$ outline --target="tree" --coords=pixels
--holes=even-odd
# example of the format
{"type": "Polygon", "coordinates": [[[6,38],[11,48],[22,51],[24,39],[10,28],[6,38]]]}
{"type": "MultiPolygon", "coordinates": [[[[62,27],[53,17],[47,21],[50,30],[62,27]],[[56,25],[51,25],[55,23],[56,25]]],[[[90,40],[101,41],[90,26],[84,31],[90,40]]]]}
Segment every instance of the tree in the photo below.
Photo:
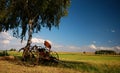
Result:
{"type": "Polygon", "coordinates": [[[12,48],[8,51],[16,51],[16,49],[12,48]]]}
{"type": "Polygon", "coordinates": [[[70,5],[70,0],[0,0],[0,32],[4,31],[13,30],[13,36],[18,38],[22,38],[21,39],[22,42],[26,36],[27,31],[28,33],[28,38],[27,42],[26,47],[30,47],[32,36],[32,34],[36,32],[36,33],[40,31],[42,27],[47,27],[50,31],[53,26],[58,27],[59,27],[59,24],[61,17],[66,16],[68,13],[68,8],[70,5]]]}
{"type": "Polygon", "coordinates": [[[116,54],[116,52],[112,50],[99,50],[94,52],[96,53],[94,54],[116,54]]]}

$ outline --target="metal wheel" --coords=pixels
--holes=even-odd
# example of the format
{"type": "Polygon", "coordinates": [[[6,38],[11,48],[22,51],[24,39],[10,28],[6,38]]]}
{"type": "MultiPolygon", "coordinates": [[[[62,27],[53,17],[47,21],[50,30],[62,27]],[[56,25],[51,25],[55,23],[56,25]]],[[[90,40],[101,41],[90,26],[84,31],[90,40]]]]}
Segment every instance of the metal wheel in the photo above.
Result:
{"type": "Polygon", "coordinates": [[[57,62],[59,61],[59,56],[57,52],[53,51],[51,51],[50,54],[51,59],[57,62]]]}

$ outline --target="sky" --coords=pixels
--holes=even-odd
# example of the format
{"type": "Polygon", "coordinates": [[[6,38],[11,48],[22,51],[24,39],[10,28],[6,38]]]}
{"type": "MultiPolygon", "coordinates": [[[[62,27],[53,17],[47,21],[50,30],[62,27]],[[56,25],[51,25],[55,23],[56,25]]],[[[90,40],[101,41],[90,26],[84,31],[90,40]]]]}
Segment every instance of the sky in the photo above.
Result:
{"type": "MultiPolygon", "coordinates": [[[[49,41],[52,45],[52,50],[59,51],[64,51],[81,52],[86,51],[91,52],[91,51],[93,52],[97,50],[104,49],[119,51],[120,51],[120,0],[71,0],[71,5],[68,11],[70,11],[69,12],[68,16],[63,17],[60,21],[60,24],[59,29],[54,27],[53,27],[51,31],[49,31],[49,29],[44,28],[43,27],[39,33],[35,33],[34,32],[32,41],[33,43],[32,45],[36,44],[39,45],[44,46],[43,44],[44,40],[49,40],[49,41]]],[[[15,37],[12,37],[12,31],[8,31],[10,32],[4,32],[0,33],[0,40],[1,40],[0,44],[1,48],[0,49],[6,49],[15,48],[19,49],[27,44],[25,39],[23,43],[20,42],[20,39],[16,39],[15,37]]]]}

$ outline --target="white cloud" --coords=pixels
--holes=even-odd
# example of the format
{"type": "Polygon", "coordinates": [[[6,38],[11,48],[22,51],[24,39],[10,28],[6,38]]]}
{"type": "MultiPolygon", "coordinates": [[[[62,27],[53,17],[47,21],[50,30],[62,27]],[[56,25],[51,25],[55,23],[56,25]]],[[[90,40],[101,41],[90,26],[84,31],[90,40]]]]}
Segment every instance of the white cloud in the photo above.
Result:
{"type": "Polygon", "coordinates": [[[5,44],[9,44],[12,39],[13,39],[9,34],[8,32],[1,32],[0,35],[0,39],[1,43],[5,44]]]}
{"type": "MultiPolygon", "coordinates": [[[[1,32],[0,35],[0,47],[1,45],[0,49],[8,49],[13,48],[20,49],[20,48],[25,46],[27,42],[28,41],[24,40],[23,41],[21,44],[21,39],[18,39],[9,34],[9,32],[1,32]],[[7,45],[7,46],[6,47],[6,45],[7,45]]],[[[32,45],[36,45],[35,44],[40,46],[44,46],[44,44],[43,44],[45,40],[46,39],[38,38],[32,38],[32,45]]],[[[51,44],[53,43],[49,40],[46,40],[51,44]]]]}
{"type": "Polygon", "coordinates": [[[89,47],[92,49],[97,49],[97,47],[93,44],[92,43],[89,47]]]}
{"type": "MultiPolygon", "coordinates": [[[[39,44],[37,45],[42,44],[42,46],[43,46],[45,39],[39,38],[32,38],[32,44],[34,45],[35,44],[39,44]]],[[[52,42],[49,40],[45,40],[48,41],[52,46],[52,42]]]]}
{"type": "Polygon", "coordinates": [[[100,46],[102,47],[98,47],[98,49],[103,50],[114,50],[114,47],[106,47],[100,46]]]}
{"type": "Polygon", "coordinates": [[[53,43],[52,47],[53,45],[52,50],[59,51],[64,51],[75,52],[79,52],[81,49],[81,47],[72,45],[64,45],[53,43]]]}
{"type": "Polygon", "coordinates": [[[117,53],[120,53],[120,46],[115,46],[114,49],[117,53]]]}
{"type": "Polygon", "coordinates": [[[44,43],[45,40],[44,39],[36,38],[32,38],[32,43],[44,43]]]}
{"type": "Polygon", "coordinates": [[[118,46],[114,47],[118,50],[120,50],[120,46],[118,46]]]}
{"type": "Polygon", "coordinates": [[[61,45],[55,44],[57,45],[53,44],[54,48],[63,48],[65,46],[61,45]]]}
{"type": "Polygon", "coordinates": [[[77,50],[81,49],[81,47],[75,46],[66,46],[70,49],[77,50]]]}
{"type": "Polygon", "coordinates": [[[21,49],[19,48],[24,47],[22,46],[26,44],[25,43],[21,44],[20,40],[21,42],[21,40],[14,37],[9,34],[9,32],[1,32],[0,35],[0,47],[1,45],[0,49],[8,49],[12,48],[21,49]]]}
{"type": "Polygon", "coordinates": [[[9,44],[11,42],[8,40],[3,40],[2,43],[5,44],[9,44]]]}
{"type": "Polygon", "coordinates": [[[6,40],[12,40],[12,36],[7,32],[1,32],[0,35],[0,39],[4,40],[8,39],[6,40]]]}
{"type": "MultiPolygon", "coordinates": [[[[52,44],[52,50],[57,51],[61,51],[76,52],[84,52],[82,51],[91,52],[95,52],[97,50],[114,50],[118,52],[120,52],[120,46],[108,47],[101,46],[97,46],[95,45],[96,41],[91,42],[94,44],[84,46],[80,46],[70,45],[64,45],[59,43],[51,42],[50,40],[46,40],[52,44]]],[[[16,39],[18,38],[13,37],[7,32],[1,32],[0,35],[0,47],[1,45],[0,49],[7,49],[14,48],[19,49],[25,46],[27,41],[25,41],[27,40],[23,41],[23,43],[19,42],[22,40],[20,39],[16,39]]],[[[44,46],[44,44],[43,44],[45,40],[46,39],[33,37],[32,39],[33,45],[35,44],[41,46],[45,47],[44,46]]],[[[111,40],[107,42],[113,42],[111,40]]]]}
{"type": "Polygon", "coordinates": [[[97,50],[113,50],[117,52],[120,52],[120,46],[109,47],[101,46],[97,46],[94,44],[92,44],[88,46],[87,45],[85,46],[81,46],[67,45],[53,44],[52,47],[53,45],[52,50],[58,51],[62,51],[75,52],[85,52],[83,51],[90,52],[95,52],[97,50]]]}

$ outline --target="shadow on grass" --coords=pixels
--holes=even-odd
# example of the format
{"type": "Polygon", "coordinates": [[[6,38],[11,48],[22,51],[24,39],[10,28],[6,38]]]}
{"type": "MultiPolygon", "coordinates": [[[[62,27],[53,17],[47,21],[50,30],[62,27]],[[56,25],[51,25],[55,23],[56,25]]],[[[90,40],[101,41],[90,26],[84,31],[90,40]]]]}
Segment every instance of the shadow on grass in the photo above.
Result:
{"type": "Polygon", "coordinates": [[[53,67],[62,68],[71,69],[79,71],[83,73],[85,72],[92,73],[120,73],[120,65],[116,65],[112,64],[114,65],[102,64],[97,64],[86,62],[71,61],[59,60],[58,63],[51,61],[43,60],[45,61],[40,61],[38,65],[34,65],[34,62],[28,61],[24,62],[23,60],[22,62],[22,57],[20,56],[16,56],[14,61],[12,60],[6,60],[9,62],[16,65],[24,66],[28,67],[41,66],[46,66],[53,67]]]}
{"type": "Polygon", "coordinates": [[[62,63],[59,63],[62,64],[65,68],[70,68],[70,69],[80,70],[80,71],[90,72],[92,70],[92,71],[98,71],[98,69],[96,67],[91,64],[88,63],[86,62],[76,62],[76,61],[61,61],[62,63]],[[63,64],[62,63],[63,63],[63,64]]]}
{"type": "Polygon", "coordinates": [[[53,67],[62,68],[66,68],[75,70],[85,72],[92,72],[90,71],[95,72],[99,71],[97,70],[99,69],[92,64],[90,64],[86,62],[82,62],[70,61],[59,60],[58,63],[56,62],[44,60],[40,61],[38,65],[35,65],[34,62],[28,61],[24,62],[23,60],[22,62],[22,57],[20,56],[16,56],[16,59],[13,61],[8,61],[11,63],[17,65],[29,67],[40,66],[46,66],[53,67]]]}

